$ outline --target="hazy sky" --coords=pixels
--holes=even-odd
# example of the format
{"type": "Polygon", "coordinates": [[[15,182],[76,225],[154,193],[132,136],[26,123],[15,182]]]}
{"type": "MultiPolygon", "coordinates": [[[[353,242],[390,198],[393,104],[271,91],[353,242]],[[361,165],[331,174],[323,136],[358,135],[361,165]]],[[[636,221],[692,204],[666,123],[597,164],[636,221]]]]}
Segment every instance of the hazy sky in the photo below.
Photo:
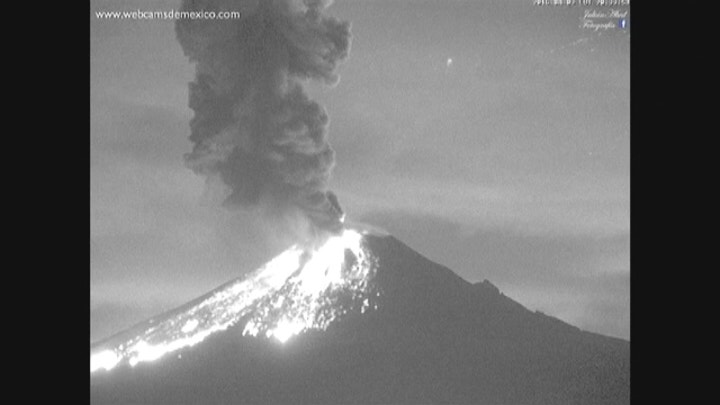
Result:
{"type": "MultiPolygon", "coordinates": [[[[486,279],[531,310],[539,310],[587,330],[629,339],[629,30],[614,29],[594,31],[580,26],[584,10],[610,11],[605,8],[534,6],[531,0],[337,0],[328,13],[352,21],[353,41],[349,60],[340,68],[341,82],[333,89],[310,85],[310,93],[325,106],[330,116],[330,142],[338,154],[331,186],[351,219],[381,226],[428,258],[447,266],[472,283],[486,279]]],[[[205,191],[204,180],[183,165],[183,154],[191,151],[187,84],[195,71],[183,54],[170,20],[96,20],[94,11],[178,9],[179,1],[91,1],[91,186],[91,340],[95,340],[145,318],[188,301],[241,274],[252,271],[283,248],[250,213],[227,212],[205,191]]]]}

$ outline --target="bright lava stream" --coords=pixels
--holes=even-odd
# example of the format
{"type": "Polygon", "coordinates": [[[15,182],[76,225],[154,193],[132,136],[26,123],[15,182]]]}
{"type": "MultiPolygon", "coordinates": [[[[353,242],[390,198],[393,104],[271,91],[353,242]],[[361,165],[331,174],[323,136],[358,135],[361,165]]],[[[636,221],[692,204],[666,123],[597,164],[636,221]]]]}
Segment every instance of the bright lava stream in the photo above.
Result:
{"type": "Polygon", "coordinates": [[[254,272],[214,291],[198,302],[181,311],[174,312],[166,318],[148,321],[145,328],[130,337],[111,340],[91,350],[90,371],[109,370],[126,361],[131,367],[141,362],[149,362],[182,348],[194,346],[216,332],[224,330],[242,320],[247,320],[242,334],[272,338],[284,343],[293,336],[310,329],[325,330],[334,319],[355,308],[364,313],[371,305],[372,297],[370,283],[377,267],[376,260],[364,246],[362,232],[346,228],[340,235],[332,236],[316,250],[308,252],[295,244],[254,272]]]}

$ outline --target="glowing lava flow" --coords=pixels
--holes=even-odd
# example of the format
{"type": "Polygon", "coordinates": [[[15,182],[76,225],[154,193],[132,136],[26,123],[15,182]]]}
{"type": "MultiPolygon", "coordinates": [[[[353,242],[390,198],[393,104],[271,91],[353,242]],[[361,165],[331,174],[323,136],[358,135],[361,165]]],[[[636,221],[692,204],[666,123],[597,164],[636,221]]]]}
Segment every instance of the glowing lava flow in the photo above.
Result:
{"type": "Polygon", "coordinates": [[[376,272],[376,260],[363,245],[363,234],[355,230],[346,229],[339,235],[331,237],[315,251],[306,251],[298,246],[292,246],[256,271],[243,278],[225,285],[203,297],[171,312],[163,318],[152,319],[126,333],[118,335],[92,349],[90,363],[91,373],[102,369],[109,370],[126,361],[131,367],[141,362],[153,361],[171,352],[197,344],[213,333],[224,330],[242,320],[246,321],[242,335],[260,336],[274,338],[283,343],[293,336],[309,329],[325,329],[336,318],[351,310],[365,311],[371,304],[372,296],[369,283],[376,272]]]}

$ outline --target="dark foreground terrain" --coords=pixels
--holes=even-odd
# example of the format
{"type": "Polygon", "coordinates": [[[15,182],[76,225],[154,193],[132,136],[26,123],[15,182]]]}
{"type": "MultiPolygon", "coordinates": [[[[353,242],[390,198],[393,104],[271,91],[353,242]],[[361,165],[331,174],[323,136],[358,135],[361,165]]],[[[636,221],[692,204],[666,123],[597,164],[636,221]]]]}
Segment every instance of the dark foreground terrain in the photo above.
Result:
{"type": "Polygon", "coordinates": [[[628,341],[585,332],[554,318],[530,311],[501,293],[489,282],[470,284],[446,268],[426,259],[393,237],[367,236],[367,243],[381,264],[375,280],[380,291],[378,309],[364,314],[351,313],[332,324],[327,331],[305,333],[281,344],[273,340],[241,336],[243,323],[211,336],[196,346],[167,356],[155,362],[94,373],[91,377],[91,403],[176,404],[184,403],[215,404],[305,403],[350,404],[433,403],[450,404],[628,404],[630,388],[630,350],[628,341]]]}

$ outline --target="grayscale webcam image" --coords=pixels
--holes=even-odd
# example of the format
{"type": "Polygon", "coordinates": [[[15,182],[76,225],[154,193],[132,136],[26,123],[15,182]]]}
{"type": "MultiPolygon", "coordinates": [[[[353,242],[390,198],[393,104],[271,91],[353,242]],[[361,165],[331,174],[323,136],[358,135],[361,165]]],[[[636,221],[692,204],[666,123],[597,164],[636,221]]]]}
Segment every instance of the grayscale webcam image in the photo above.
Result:
{"type": "Polygon", "coordinates": [[[620,0],[90,0],[90,396],[92,404],[630,404],[630,1],[620,0]]]}

